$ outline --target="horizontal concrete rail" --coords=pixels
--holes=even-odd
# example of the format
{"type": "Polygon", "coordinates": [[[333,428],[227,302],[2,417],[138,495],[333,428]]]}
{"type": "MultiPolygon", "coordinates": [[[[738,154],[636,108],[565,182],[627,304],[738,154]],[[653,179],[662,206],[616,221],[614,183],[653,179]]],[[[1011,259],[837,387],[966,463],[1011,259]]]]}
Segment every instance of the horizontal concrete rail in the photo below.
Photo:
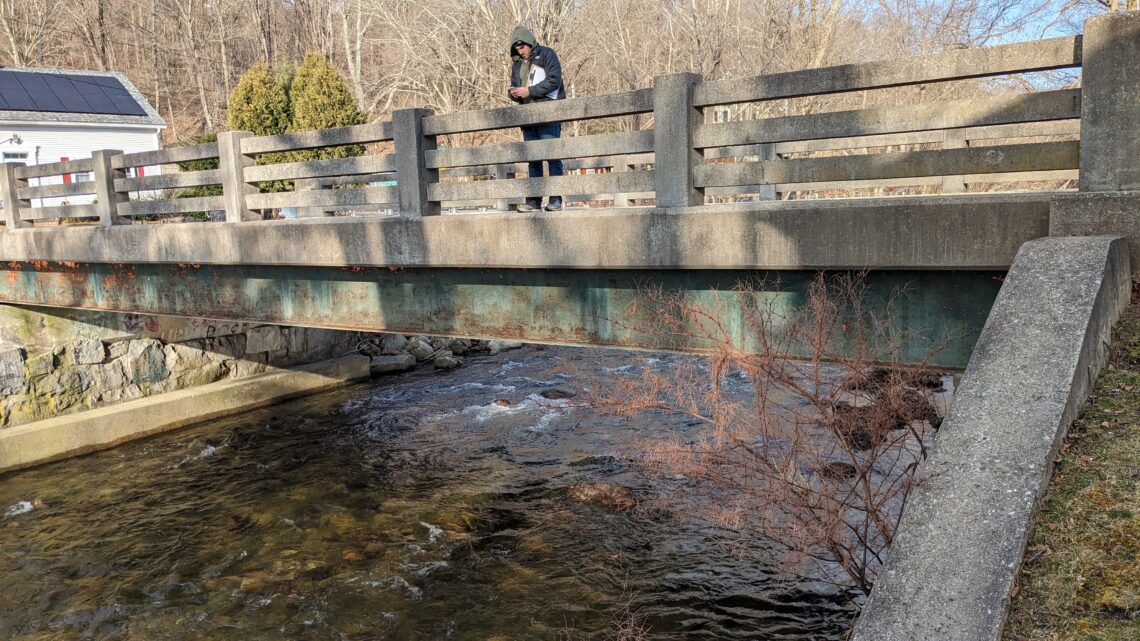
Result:
{"type": "Polygon", "coordinates": [[[55,184],[18,188],[18,194],[21,199],[48,198],[67,198],[77,196],[95,194],[96,189],[94,183],[90,181],[84,181],[68,184],[55,184]]]}
{"type": "Polygon", "coordinates": [[[19,167],[15,170],[15,174],[18,179],[23,179],[39,178],[64,174],[89,172],[94,170],[92,159],[79,159],[61,162],[19,167]]]}
{"type": "Polygon", "coordinates": [[[116,169],[124,169],[132,167],[173,164],[218,158],[218,146],[216,142],[196,145],[173,147],[167,149],[118,155],[112,157],[112,167],[116,169]]]}
{"type": "Polygon", "coordinates": [[[959,128],[1038,121],[1078,119],[1081,111],[1080,90],[1057,90],[1036,93],[957,101],[823,113],[801,116],[790,116],[747,121],[698,125],[694,136],[694,146],[698,148],[781,142],[825,138],[852,137],[929,130],[959,128]]]}
{"type": "Polygon", "coordinates": [[[427,151],[425,164],[432,168],[486,165],[552,159],[568,159],[643,153],[653,151],[653,131],[638,131],[609,134],[604,134],[477,147],[427,151]]]}
{"type": "MultiPolygon", "coordinates": [[[[705,159],[756,156],[761,152],[762,145],[771,144],[777,156],[798,153],[808,153],[826,151],[838,151],[927,144],[944,143],[949,133],[959,133],[964,141],[987,141],[1012,138],[1027,138],[1065,136],[1078,136],[1080,131],[1080,120],[1075,119],[1061,120],[1021,122],[1010,124],[904,132],[848,137],[832,137],[771,143],[750,143],[706,148],[703,153],[705,159]]],[[[631,163],[653,163],[652,153],[628,158],[631,163]]],[[[739,124],[738,120],[731,124],[739,124]]]]}
{"type": "MultiPolygon", "coordinates": [[[[899,187],[942,186],[942,175],[932,175],[919,177],[907,178],[821,182],[787,183],[776,183],[774,186],[777,193],[812,191],[879,189],[899,187]]],[[[991,185],[1003,183],[1052,182],[1075,181],[1079,175],[1077,170],[1061,170],[1059,171],[1032,171],[1009,173],[969,174],[961,176],[966,184],[991,185]]],[[[706,195],[730,195],[736,193],[750,193],[741,189],[748,187],[759,187],[760,184],[728,187],[711,187],[706,189],[706,195]]]]}
{"type": "Polygon", "coordinates": [[[142,191],[168,189],[180,189],[199,186],[220,185],[223,178],[221,170],[212,170],[190,171],[132,178],[120,178],[113,180],[116,191],[123,192],[142,191]]]}
{"type": "Polygon", "coordinates": [[[224,208],[224,197],[220,196],[193,197],[170,199],[140,200],[124,203],[119,206],[120,215],[128,217],[149,216],[154,216],[216,211],[224,208]]]}
{"type": "Polygon", "coordinates": [[[783,160],[700,165],[695,170],[695,181],[698,186],[716,186],[861,180],[1008,172],[1076,169],[1079,164],[1079,143],[1074,141],[988,147],[783,160]]]}
{"type": "Polygon", "coordinates": [[[49,206],[30,209],[21,209],[21,218],[28,221],[47,220],[53,220],[65,218],[83,218],[98,217],[99,214],[94,205],[61,205],[57,206],[49,206]]]}
{"type": "Polygon", "coordinates": [[[698,107],[795,97],[918,84],[922,83],[1075,67],[1081,65],[1082,37],[1075,36],[992,47],[958,50],[925,56],[838,66],[703,83],[694,89],[693,104],[698,107]]]}
{"type": "Polygon", "coordinates": [[[244,168],[244,179],[251,183],[264,181],[289,180],[308,178],[345,176],[356,176],[395,171],[395,160],[392,154],[365,156],[260,165],[244,168]]]}
{"type": "Polygon", "coordinates": [[[397,189],[390,187],[371,187],[367,188],[282,192],[255,194],[247,197],[248,207],[255,209],[262,209],[292,207],[328,207],[363,206],[374,204],[392,203],[397,201],[397,189]]]}
{"type": "MultiPolygon", "coordinates": [[[[562,157],[566,170],[626,167],[655,163],[652,148],[652,131],[634,133],[650,134],[639,143],[649,148],[643,152],[607,155],[600,157],[575,157],[562,148],[530,151],[551,142],[569,143],[574,138],[564,138],[559,141],[541,141],[483,147],[428,151],[428,166],[447,168],[442,174],[447,177],[478,176],[495,176],[495,169],[486,165],[509,164],[508,173],[524,173],[526,168],[518,162],[562,157]],[[511,149],[502,155],[512,160],[483,156],[482,149],[511,149]]],[[[1075,136],[1079,134],[1079,120],[1032,122],[948,130],[935,130],[841,138],[832,138],[774,143],[773,147],[777,156],[825,151],[843,151],[943,143],[949,131],[958,131],[965,141],[992,141],[1009,138],[1025,138],[1075,136]]],[[[748,144],[705,149],[703,155],[705,159],[744,158],[761,154],[761,144],[748,144]]],[[[1070,173],[1045,172],[1042,176],[1028,177],[1018,174],[977,174],[970,177],[976,182],[998,182],[1030,180],[1056,180],[1073,178],[1070,173]]],[[[854,188],[908,184],[936,184],[931,181],[915,179],[904,182],[894,181],[860,181],[859,185],[848,185],[854,188]]],[[[799,190],[790,187],[787,191],[799,190]]]]}
{"type": "Polygon", "coordinates": [[[22,229],[0,235],[0,254],[8,261],[64,261],[82,263],[173,263],[177,264],[424,267],[760,269],[890,268],[895,269],[1006,269],[1021,243],[1048,235],[1050,192],[1032,193],[752,203],[709,205],[678,210],[643,208],[575,210],[554,214],[474,213],[422,218],[310,218],[283,224],[273,221],[220,224],[77,226],[22,229]]]}
{"type": "Polygon", "coordinates": [[[428,186],[429,199],[440,201],[452,201],[524,197],[545,192],[559,194],[575,194],[605,192],[635,192],[652,190],[654,186],[654,174],[651,170],[634,172],[579,175],[547,178],[498,180],[446,183],[434,183],[428,186]]]}
{"type": "Polygon", "coordinates": [[[430,116],[424,119],[424,134],[429,135],[438,135],[499,129],[552,122],[564,122],[653,112],[653,89],[643,89],[630,92],[544,102],[472,112],[430,116]]]}
{"type": "Polygon", "coordinates": [[[392,127],[390,122],[379,123],[257,137],[248,137],[241,140],[241,153],[251,155],[276,152],[289,151],[386,141],[392,140],[392,127]]]}

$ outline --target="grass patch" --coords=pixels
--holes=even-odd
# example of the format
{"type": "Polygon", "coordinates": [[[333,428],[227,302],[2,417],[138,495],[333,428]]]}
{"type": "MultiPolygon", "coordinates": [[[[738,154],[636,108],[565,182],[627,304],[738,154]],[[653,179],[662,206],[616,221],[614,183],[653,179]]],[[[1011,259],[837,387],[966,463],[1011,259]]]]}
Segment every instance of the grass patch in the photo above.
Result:
{"type": "Polygon", "coordinates": [[[1051,484],[1036,518],[1019,584],[1016,588],[1003,638],[1007,641],[1134,641],[1140,638],[1140,305],[1134,305],[1114,328],[1109,364],[1099,378],[1092,396],[1071,428],[1058,460],[1051,484]]]}

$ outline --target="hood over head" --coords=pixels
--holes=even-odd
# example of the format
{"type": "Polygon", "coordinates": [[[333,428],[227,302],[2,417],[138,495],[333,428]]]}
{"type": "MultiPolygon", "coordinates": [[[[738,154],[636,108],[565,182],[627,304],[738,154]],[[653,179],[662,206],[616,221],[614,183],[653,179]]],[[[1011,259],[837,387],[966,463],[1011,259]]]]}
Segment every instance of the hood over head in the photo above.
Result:
{"type": "Polygon", "coordinates": [[[517,25],[512,32],[508,44],[508,49],[512,58],[518,57],[514,50],[514,43],[519,42],[523,42],[529,44],[533,48],[537,47],[537,41],[532,31],[527,27],[523,25],[517,25]]]}

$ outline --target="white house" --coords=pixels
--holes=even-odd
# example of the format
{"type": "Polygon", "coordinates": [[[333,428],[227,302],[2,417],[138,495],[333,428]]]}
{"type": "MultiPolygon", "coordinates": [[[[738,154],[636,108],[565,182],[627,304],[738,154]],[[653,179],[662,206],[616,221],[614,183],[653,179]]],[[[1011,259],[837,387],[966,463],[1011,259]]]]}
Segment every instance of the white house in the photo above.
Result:
{"type": "MultiPolygon", "coordinates": [[[[0,161],[33,165],[87,158],[97,149],[116,149],[128,153],[160,149],[160,133],[166,126],[164,120],[130,81],[121,73],[88,71],[0,68],[0,161]]],[[[44,178],[42,184],[79,182],[92,179],[89,172],[44,178]]],[[[158,174],[159,166],[128,168],[130,176],[158,174]]],[[[70,199],[73,204],[90,203],[94,197],[70,199]]]]}

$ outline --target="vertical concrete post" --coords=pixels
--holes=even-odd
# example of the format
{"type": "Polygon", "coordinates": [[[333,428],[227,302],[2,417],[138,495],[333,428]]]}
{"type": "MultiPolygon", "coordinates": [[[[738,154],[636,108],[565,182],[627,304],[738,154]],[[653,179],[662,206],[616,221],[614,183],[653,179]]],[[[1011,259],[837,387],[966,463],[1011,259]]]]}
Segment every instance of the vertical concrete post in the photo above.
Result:
{"type": "MultiPolygon", "coordinates": [[[[958,149],[968,147],[969,143],[966,137],[966,133],[964,129],[950,129],[943,132],[944,139],[942,149],[958,149]]],[[[942,176],[942,193],[947,194],[963,193],[967,190],[963,175],[942,176]]]]}
{"type": "MultiPolygon", "coordinates": [[[[776,201],[778,197],[775,184],[770,183],[759,186],[757,193],[758,200],[763,201],[776,201]]],[[[776,146],[772,143],[765,143],[757,146],[757,152],[758,160],[765,161],[776,160],[776,146]]]]}
{"type": "Polygon", "coordinates": [[[428,199],[428,184],[438,183],[438,169],[430,169],[425,166],[426,152],[437,147],[436,136],[424,135],[423,118],[432,113],[429,109],[399,109],[394,112],[392,118],[395,147],[397,186],[401,216],[417,217],[427,215],[436,215],[440,213],[440,205],[438,201],[433,202],[428,199]]]}
{"type": "MultiPolygon", "coordinates": [[[[320,184],[320,180],[315,178],[294,179],[294,191],[299,193],[304,192],[318,191],[326,188],[320,184]]],[[[325,217],[331,214],[324,207],[316,206],[305,206],[296,208],[296,214],[297,218],[325,217]]]]}
{"type": "Polygon", "coordinates": [[[122,150],[97,150],[92,152],[92,159],[96,196],[95,207],[99,217],[99,225],[108,226],[122,224],[126,221],[119,215],[119,205],[129,201],[129,194],[117,191],[114,184],[116,178],[126,178],[125,171],[114,169],[112,165],[112,157],[116,155],[122,155],[122,150]]]}
{"type": "MultiPolygon", "coordinates": [[[[611,171],[614,173],[627,173],[630,169],[630,163],[626,154],[612,157],[612,164],[611,171]]],[[[626,207],[630,205],[630,200],[625,193],[614,193],[612,196],[614,207],[626,207]]]]}
{"type": "MultiPolygon", "coordinates": [[[[514,179],[513,165],[498,164],[493,166],[493,175],[495,180],[514,179]]],[[[496,209],[499,211],[509,211],[511,206],[511,200],[507,198],[499,198],[496,203],[496,209]]]]}
{"type": "Polygon", "coordinates": [[[241,140],[252,135],[249,131],[227,131],[218,134],[219,164],[222,174],[223,199],[226,215],[226,222],[239,222],[258,218],[247,206],[246,195],[257,192],[257,188],[246,183],[244,179],[244,168],[255,164],[254,158],[241,153],[241,140]]]}
{"type": "Polygon", "coordinates": [[[31,207],[30,200],[19,199],[18,190],[23,187],[27,187],[27,181],[18,179],[16,175],[16,169],[26,164],[9,162],[0,165],[0,198],[2,198],[4,207],[3,220],[7,230],[31,227],[31,222],[21,219],[20,209],[31,207]]]}
{"type": "Polygon", "coordinates": [[[1080,191],[1111,191],[1140,190],[1140,66],[1136,62],[1140,57],[1140,12],[1103,14],[1085,21],[1082,52],[1082,80],[1080,140],[1080,191]]]}
{"type": "Polygon", "coordinates": [[[704,204],[704,191],[694,187],[694,166],[703,160],[702,154],[693,148],[693,137],[696,126],[703,121],[703,112],[692,105],[692,87],[702,80],[698,74],[688,73],[679,73],[654,78],[654,133],[656,206],[661,207],[681,207],[704,204]]]}

